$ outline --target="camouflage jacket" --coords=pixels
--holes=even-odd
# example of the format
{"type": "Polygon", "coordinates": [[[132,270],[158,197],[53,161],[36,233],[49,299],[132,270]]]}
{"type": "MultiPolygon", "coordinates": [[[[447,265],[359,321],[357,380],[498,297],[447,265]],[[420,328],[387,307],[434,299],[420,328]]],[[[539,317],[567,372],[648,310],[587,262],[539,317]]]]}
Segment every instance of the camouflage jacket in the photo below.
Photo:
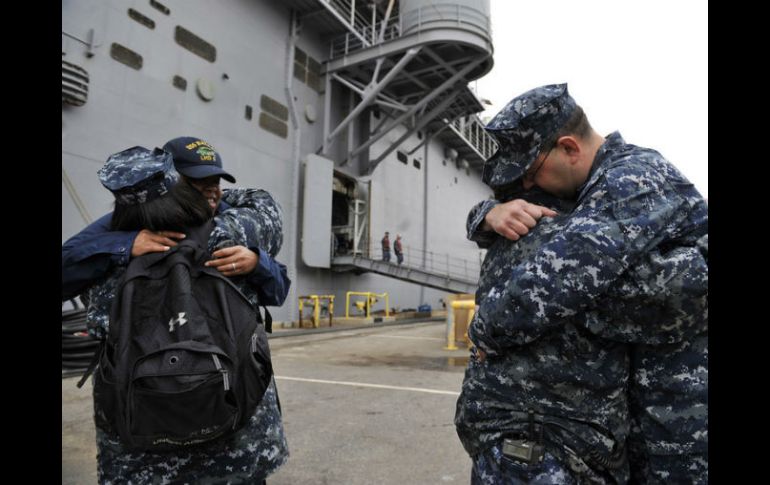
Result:
{"type": "MultiPolygon", "coordinates": [[[[473,342],[492,356],[483,364],[471,361],[458,405],[456,421],[461,439],[471,455],[506,432],[523,429],[523,411],[531,407],[545,415],[585,421],[587,426],[571,426],[582,440],[602,449],[600,435],[591,437],[591,429],[603,428],[616,444],[622,443],[629,431],[625,387],[630,371],[632,375],[631,404],[644,424],[637,437],[648,452],[663,442],[666,453],[704,450],[707,443],[706,427],[707,354],[702,343],[707,340],[707,213],[702,199],[689,182],[656,152],[625,144],[619,134],[612,134],[600,149],[588,180],[581,191],[573,209],[554,219],[543,218],[529,234],[516,243],[477,229],[496,201],[484,201],[473,209],[468,219],[469,237],[488,249],[476,298],[480,308],[469,331],[473,342]],[[664,365],[655,356],[665,343],[687,354],[664,365]],[[662,406],[666,392],[675,388],[682,400],[662,406]],[[691,341],[696,343],[684,351],[682,346],[691,341]],[[687,437],[686,431],[694,431],[697,438],[687,437]],[[664,425],[653,426],[653,419],[664,425]]],[[[556,201],[533,200],[553,207],[556,201]]]]}
{"type": "MultiPolygon", "coordinates": [[[[61,261],[62,299],[69,299],[81,294],[89,287],[104,277],[115,268],[127,265],[131,257],[131,249],[139,231],[114,231],[110,229],[112,217],[112,213],[108,213],[95,221],[63,243],[61,261]]],[[[216,214],[226,212],[233,205],[237,207],[248,207],[254,210],[253,215],[263,229],[255,239],[260,244],[249,248],[257,252],[261,248],[274,258],[282,242],[282,230],[281,209],[269,193],[262,189],[224,189],[216,214]]],[[[235,228],[235,224],[228,224],[235,228]]]]}
{"type": "MultiPolygon", "coordinates": [[[[229,208],[217,213],[214,219],[215,225],[209,239],[208,251],[212,252],[221,247],[233,244],[256,249],[260,252],[258,266],[251,275],[244,277],[237,277],[232,280],[256,308],[257,303],[264,305],[278,305],[282,304],[288,290],[289,282],[285,266],[272,259],[280,250],[283,241],[281,208],[268,192],[260,189],[249,189],[239,188],[223,190],[223,206],[229,208]]],[[[118,264],[104,277],[100,279],[82,295],[87,307],[87,321],[89,333],[99,339],[106,337],[107,333],[110,306],[121,277],[127,266],[127,260],[122,264],[118,264]]]]}
{"type": "MultiPolygon", "coordinates": [[[[289,455],[273,380],[249,424],[230,437],[180,453],[152,453],[131,451],[124,448],[118,438],[97,427],[98,467],[100,483],[130,483],[134,484],[157,483],[258,483],[284,463],[289,455]]],[[[215,226],[209,238],[209,251],[231,242],[248,247],[257,247],[275,255],[282,245],[282,219],[280,208],[267,192],[250,189],[233,189],[224,193],[227,201],[232,207],[214,216],[215,226]]],[[[105,335],[109,325],[109,310],[120,277],[125,271],[125,266],[120,266],[104,279],[88,290],[88,303],[87,320],[89,331],[98,336],[105,335]]],[[[258,290],[251,276],[232,280],[253,304],[281,304],[285,295],[285,290],[280,302],[259,301],[258,290]]],[[[286,280],[280,283],[287,289],[290,283],[285,275],[285,266],[275,278],[286,280]]]]}

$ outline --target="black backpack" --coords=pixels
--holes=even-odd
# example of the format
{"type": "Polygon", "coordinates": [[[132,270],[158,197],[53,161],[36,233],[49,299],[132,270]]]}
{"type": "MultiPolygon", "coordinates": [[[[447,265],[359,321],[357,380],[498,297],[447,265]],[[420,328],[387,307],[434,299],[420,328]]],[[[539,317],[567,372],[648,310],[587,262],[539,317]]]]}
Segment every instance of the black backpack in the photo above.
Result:
{"type": "Polygon", "coordinates": [[[131,261],[119,286],[111,309],[109,333],[99,356],[99,365],[94,378],[94,395],[97,425],[119,435],[122,442],[130,448],[157,451],[184,448],[227,436],[244,426],[253,415],[271,381],[273,372],[266,333],[260,315],[234,284],[214,269],[202,265],[210,257],[206,249],[212,223],[187,231],[187,237],[170,251],[139,256],[131,261]]]}

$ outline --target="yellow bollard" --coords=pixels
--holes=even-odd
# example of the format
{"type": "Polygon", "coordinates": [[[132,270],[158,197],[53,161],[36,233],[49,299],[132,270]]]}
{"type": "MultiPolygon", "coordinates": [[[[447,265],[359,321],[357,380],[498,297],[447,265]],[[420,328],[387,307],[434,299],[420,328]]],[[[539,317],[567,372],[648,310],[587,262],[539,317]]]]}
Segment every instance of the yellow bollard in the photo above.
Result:
{"type": "Polygon", "coordinates": [[[354,296],[354,295],[367,297],[363,302],[355,302],[357,307],[365,311],[365,317],[368,318],[371,316],[371,306],[377,302],[377,297],[384,297],[386,306],[385,312],[385,316],[389,318],[389,296],[387,292],[380,294],[369,292],[364,292],[348,291],[346,294],[346,310],[345,317],[349,319],[350,300],[350,296],[354,296]]]}
{"type": "Polygon", "coordinates": [[[333,311],[333,307],[334,295],[317,295],[312,295],[298,296],[299,304],[299,325],[302,329],[302,311],[306,300],[312,301],[313,305],[313,314],[312,318],[314,327],[316,328],[320,327],[320,320],[321,300],[324,299],[329,301],[329,326],[332,327],[333,311]]]}
{"type": "Polygon", "coordinates": [[[314,307],[314,327],[317,328],[320,326],[320,304],[319,299],[317,295],[313,295],[314,307]]]}
{"type": "Polygon", "coordinates": [[[475,308],[475,300],[456,300],[451,302],[449,311],[447,311],[447,343],[446,350],[454,350],[458,349],[455,343],[455,322],[454,309],[469,309],[473,311],[470,313],[471,319],[475,308]]]}
{"type": "Polygon", "coordinates": [[[389,297],[387,292],[386,292],[382,294],[384,296],[385,300],[385,307],[386,305],[385,312],[385,316],[388,317],[389,317],[389,297]]]}
{"type": "Polygon", "coordinates": [[[298,298],[299,302],[299,319],[298,324],[300,329],[302,328],[302,324],[303,306],[303,297],[300,297],[298,298]]]}
{"type": "Polygon", "coordinates": [[[451,308],[447,313],[447,345],[444,350],[457,350],[458,348],[455,344],[454,334],[455,332],[454,325],[455,327],[454,316],[454,312],[451,308]]]}

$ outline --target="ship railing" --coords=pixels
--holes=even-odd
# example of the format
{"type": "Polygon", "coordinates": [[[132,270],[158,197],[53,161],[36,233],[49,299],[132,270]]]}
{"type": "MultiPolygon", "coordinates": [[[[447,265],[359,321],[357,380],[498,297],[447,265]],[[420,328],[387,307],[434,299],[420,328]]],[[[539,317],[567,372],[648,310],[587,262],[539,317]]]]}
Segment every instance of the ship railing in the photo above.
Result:
{"type": "Polygon", "coordinates": [[[373,26],[365,25],[355,29],[366,40],[366,44],[358,36],[349,32],[332,40],[330,47],[330,59],[342,57],[352,52],[400,37],[400,21],[397,15],[385,21],[379,21],[373,26]],[[382,39],[379,38],[380,33],[385,22],[385,31],[382,39]]]}
{"type": "MultiPolygon", "coordinates": [[[[403,259],[401,267],[416,269],[453,279],[458,279],[474,283],[478,281],[481,265],[481,256],[476,260],[460,258],[447,253],[425,250],[418,247],[403,245],[403,259]]],[[[374,260],[383,261],[383,251],[380,243],[366,245],[363,252],[359,251],[358,255],[374,260]]],[[[394,240],[391,240],[390,258],[389,263],[397,266],[397,257],[394,250],[394,240]]],[[[338,251],[337,256],[345,254],[338,251]]]]}
{"type": "Polygon", "coordinates": [[[317,0],[326,4],[336,11],[357,33],[362,33],[366,27],[370,22],[356,7],[356,3],[361,3],[361,0],[356,1],[354,0],[317,0]]]}
{"type": "MultiPolygon", "coordinates": [[[[456,4],[433,4],[420,6],[412,10],[395,15],[388,19],[384,37],[380,40],[379,33],[382,28],[382,20],[374,23],[373,29],[371,20],[367,21],[363,15],[356,11],[354,28],[355,34],[349,32],[334,39],[331,44],[330,60],[344,56],[356,50],[368,47],[399,37],[403,34],[415,32],[419,32],[429,24],[437,22],[454,24],[459,28],[469,28],[482,32],[491,39],[491,29],[489,16],[480,10],[469,6],[456,4]],[[408,26],[408,32],[404,32],[404,25],[408,26]],[[367,41],[362,41],[359,36],[363,37],[367,41]]],[[[338,9],[341,15],[346,15],[350,7],[350,3],[343,0],[322,0],[338,9]]]]}
{"type": "Polygon", "coordinates": [[[404,25],[410,26],[410,31],[413,26],[417,26],[418,30],[424,25],[435,22],[450,22],[454,23],[459,27],[469,27],[476,28],[487,33],[490,29],[490,17],[481,10],[471,6],[458,4],[447,3],[445,4],[434,4],[422,5],[411,10],[401,12],[404,25]]]}
{"type": "Polygon", "coordinates": [[[452,130],[478,152],[481,157],[485,160],[494,154],[497,149],[497,145],[491,136],[484,130],[484,125],[478,117],[474,115],[469,117],[456,119],[451,124],[452,130]]]}

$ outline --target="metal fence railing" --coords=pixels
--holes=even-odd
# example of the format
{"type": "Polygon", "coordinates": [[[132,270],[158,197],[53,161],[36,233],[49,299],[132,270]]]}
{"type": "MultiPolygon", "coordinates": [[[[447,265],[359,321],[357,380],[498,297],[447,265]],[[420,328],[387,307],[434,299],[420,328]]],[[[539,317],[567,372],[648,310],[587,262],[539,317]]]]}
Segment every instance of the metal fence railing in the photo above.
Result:
{"type": "MultiPolygon", "coordinates": [[[[373,27],[369,25],[361,27],[357,32],[365,39],[368,45],[363,42],[357,35],[349,32],[332,40],[330,47],[330,59],[342,57],[354,51],[379,43],[380,41],[379,37],[384,21],[379,21],[373,27]]],[[[381,43],[396,38],[400,36],[400,23],[398,17],[392,17],[387,22],[381,43]]]]}
{"type": "Polygon", "coordinates": [[[454,120],[451,125],[455,132],[460,136],[481,155],[481,157],[485,160],[492,156],[497,149],[497,145],[491,136],[487,133],[481,120],[477,116],[473,115],[468,117],[454,120]]]}
{"type": "MultiPolygon", "coordinates": [[[[433,274],[474,283],[478,281],[481,265],[481,260],[470,260],[457,257],[450,254],[424,250],[420,248],[403,245],[403,260],[400,266],[408,268],[419,269],[433,274]]],[[[371,259],[380,261],[384,260],[380,242],[361,246],[363,250],[356,253],[359,255],[371,259]]],[[[393,248],[394,240],[391,241],[389,264],[398,265],[398,259],[393,248]]],[[[346,254],[354,254],[350,252],[338,251],[334,256],[338,256],[346,254]]]]}
{"type": "Polygon", "coordinates": [[[423,5],[411,10],[395,14],[386,21],[368,19],[355,9],[355,2],[340,0],[319,0],[335,9],[346,21],[351,31],[332,40],[331,44],[330,60],[341,57],[354,51],[396,38],[413,31],[417,32],[433,23],[440,22],[445,24],[449,22],[460,28],[470,28],[485,33],[491,38],[491,28],[489,15],[478,9],[468,6],[456,4],[439,4],[423,5]],[[383,39],[378,38],[383,26],[383,22],[387,22],[383,39]]]}
{"type": "Polygon", "coordinates": [[[413,28],[417,27],[418,29],[424,25],[436,22],[452,22],[459,26],[467,26],[479,29],[486,32],[490,29],[490,16],[479,9],[463,4],[448,2],[443,4],[439,3],[434,3],[420,6],[411,10],[401,11],[402,25],[407,31],[413,28]]]}
{"type": "Polygon", "coordinates": [[[332,8],[357,32],[362,33],[367,25],[371,23],[356,7],[356,2],[349,0],[318,0],[327,4],[332,8]]]}

